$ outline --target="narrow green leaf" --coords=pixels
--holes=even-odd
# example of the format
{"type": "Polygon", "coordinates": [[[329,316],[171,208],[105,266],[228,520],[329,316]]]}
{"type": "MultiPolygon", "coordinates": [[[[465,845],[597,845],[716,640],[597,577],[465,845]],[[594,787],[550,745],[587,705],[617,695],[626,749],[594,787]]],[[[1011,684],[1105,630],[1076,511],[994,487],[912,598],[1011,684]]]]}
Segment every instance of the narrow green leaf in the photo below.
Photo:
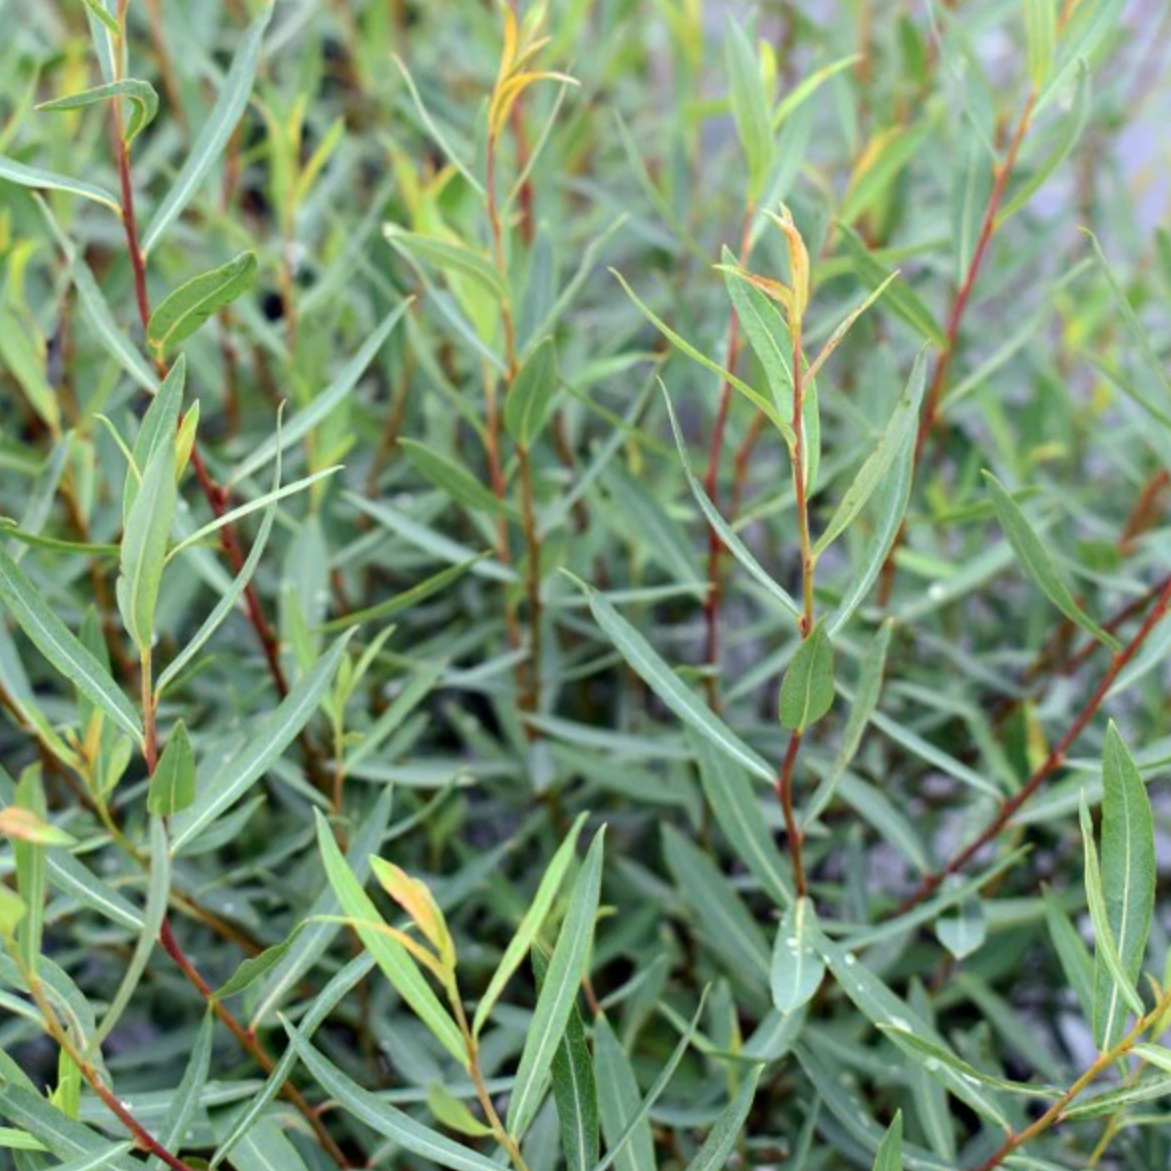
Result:
{"type": "Polygon", "coordinates": [[[427,1090],[427,1103],[436,1120],[449,1129],[471,1137],[485,1137],[493,1134],[491,1127],[480,1121],[463,1101],[455,1096],[440,1083],[432,1083],[427,1090]]]}
{"type": "Polygon", "coordinates": [[[36,190],[59,190],[103,204],[120,216],[122,209],[117,198],[99,186],[39,168],[28,166],[6,156],[0,155],[0,178],[24,187],[36,190]]]}
{"type": "Polygon", "coordinates": [[[325,623],[320,629],[327,633],[387,618],[411,608],[445,589],[449,585],[462,577],[488,554],[481,554],[466,561],[445,568],[392,598],[364,609],[351,611],[341,617],[325,623]]]}
{"type": "Polygon", "coordinates": [[[180,812],[195,800],[195,761],[194,754],[184,722],[180,719],[174,726],[150,783],[148,795],[148,811],[157,816],[168,817],[180,812]]]}
{"type": "MultiPolygon", "coordinates": [[[[1112,721],[1107,730],[1102,762],[1103,793],[1101,835],[1101,877],[1106,909],[1106,918],[1123,970],[1131,986],[1139,980],[1155,904],[1157,876],[1153,816],[1144,781],[1112,721]]],[[[1125,1014],[1119,987],[1101,956],[1095,963],[1093,1024],[1096,1042],[1101,1050],[1111,1048],[1122,1035],[1125,1014]]]]}
{"type": "Polygon", "coordinates": [[[863,661],[852,706],[833,762],[807,805],[803,821],[805,825],[812,825],[827,806],[860,747],[865,731],[877,709],[882,687],[886,659],[894,627],[893,620],[887,619],[881,624],[868,645],[863,661]]]}
{"type": "Polygon", "coordinates": [[[784,587],[774,581],[719,512],[696,477],[687,452],[686,444],[673,406],[666,388],[660,379],[659,384],[662,391],[686,479],[706,518],[724,545],[742,566],[786,612],[795,617],[800,615],[800,607],[784,587]]]}
{"type": "Polygon", "coordinates": [[[553,1060],[565,1032],[591,948],[600,891],[604,827],[595,835],[570,895],[568,908],[551,957],[545,983],[537,1002],[520,1061],[509,1102],[506,1125],[510,1134],[519,1141],[535,1116],[553,1060]]]}
{"type": "MultiPolygon", "coordinates": [[[[1088,803],[1084,791],[1080,795],[1079,818],[1083,841],[1086,897],[1095,937],[1095,1035],[1103,1035],[1107,1022],[1105,1015],[1099,1008],[1098,983],[1098,967],[1104,965],[1109,978],[1121,1001],[1139,1017],[1144,1013],[1143,1004],[1121,959],[1110,920],[1102,884],[1102,876],[1088,803]]],[[[1115,1011],[1122,1016],[1121,1002],[1115,1011]]]]}
{"type": "Polygon", "coordinates": [[[141,728],[134,708],[93,654],[86,649],[44,602],[41,593],[6,552],[0,547],[0,598],[26,635],[58,671],[138,742],[141,738],[141,728]]]}
{"type": "Polygon", "coordinates": [[[437,451],[418,441],[404,438],[399,440],[399,445],[421,475],[458,503],[469,509],[495,515],[513,516],[517,513],[514,506],[496,496],[492,489],[462,467],[437,451]]]}
{"type": "Polygon", "coordinates": [[[729,100],[746,161],[748,173],[746,195],[752,205],[758,201],[772,168],[774,157],[774,142],[769,96],[766,92],[759,62],[753,47],[739,24],[728,18],[725,39],[725,65],[729,83],[729,100]]]}
{"type": "Polygon", "coordinates": [[[1171,1095],[1171,1073],[1162,1073],[1149,1077],[1143,1078],[1135,1083],[1087,1097],[1070,1105],[1063,1113],[1062,1117],[1067,1120],[1079,1120],[1105,1117],[1115,1115],[1129,1106],[1171,1095]]]}
{"type": "Polygon", "coordinates": [[[816,914],[810,901],[803,897],[796,900],[786,911],[779,925],[775,939],[770,970],[770,983],[774,1007],[784,1015],[803,1007],[819,989],[825,974],[825,964],[814,945],[813,936],[816,914]]]}
{"type": "Polygon", "coordinates": [[[694,927],[698,934],[725,963],[726,970],[750,990],[759,990],[761,1006],[766,1006],[770,967],[770,948],[761,928],[713,858],[667,822],[662,829],[662,839],[667,867],[683,895],[683,900],[694,916],[694,927]]]}
{"type": "Polygon", "coordinates": [[[602,1129],[607,1141],[608,1157],[624,1134],[628,1136],[621,1152],[611,1159],[620,1171],[655,1171],[654,1142],[649,1122],[645,1118],[636,1123],[632,1122],[642,1099],[641,1093],[631,1065],[607,1018],[601,1015],[595,1023],[595,1053],[599,1111],[602,1129]]]}
{"type": "Polygon", "coordinates": [[[887,138],[878,154],[846,192],[838,211],[838,217],[843,225],[851,225],[870,210],[920,151],[933,129],[929,122],[924,121],[905,129],[901,129],[887,138]]]}
{"type": "Polygon", "coordinates": [[[1057,9],[1055,0],[1024,0],[1024,11],[1029,75],[1035,90],[1040,91],[1049,79],[1054,65],[1057,35],[1057,9]]]}
{"type": "Polygon", "coordinates": [[[285,958],[303,929],[309,926],[308,921],[304,921],[296,926],[286,939],[265,949],[257,955],[247,957],[240,963],[231,977],[215,991],[215,999],[222,1000],[241,993],[264,976],[285,958]]]}
{"type": "Polygon", "coordinates": [[[143,473],[142,483],[129,513],[121,545],[120,572],[116,585],[117,598],[123,624],[138,648],[140,655],[146,655],[154,641],[154,616],[166,560],[168,540],[178,497],[175,473],[175,452],[173,443],[160,443],[143,473]]]}
{"type": "Polygon", "coordinates": [[[446,274],[453,273],[468,277],[502,303],[508,299],[508,291],[499,272],[488,257],[460,243],[406,230],[395,224],[385,224],[383,230],[384,236],[393,248],[410,256],[423,258],[446,274]]]}
{"type": "Polygon", "coordinates": [[[167,847],[166,831],[162,819],[154,815],[150,822],[150,869],[142,929],[113,999],[87,1047],[87,1054],[98,1052],[104,1039],[110,1035],[128,1006],[140,982],[156,944],[167,909],[171,886],[171,862],[167,847]]]}
{"type": "Polygon", "coordinates": [[[988,488],[992,504],[1002,528],[1023,568],[1051,602],[1070,620],[1112,649],[1119,649],[1119,641],[1099,626],[1079,605],[1059,573],[1044,544],[1009,493],[990,472],[984,470],[983,475],[988,488]]]}
{"type": "Polygon", "coordinates": [[[565,839],[550,861],[530,905],[526,910],[477,1007],[472,1026],[473,1035],[478,1036],[508,982],[534,944],[551,908],[574,855],[577,839],[588,815],[584,813],[577,818],[565,839]]]}
{"type": "Polygon", "coordinates": [[[859,469],[826,527],[814,545],[814,556],[818,557],[852,524],[875,491],[883,482],[906,442],[908,434],[917,431],[920,407],[926,384],[926,367],[925,354],[922,349],[917,357],[906,387],[874,449],[859,469]]]}
{"type": "Polygon", "coordinates": [[[149,255],[167,229],[193,198],[203,180],[215,164],[233,133],[247,105],[260,57],[261,43],[275,6],[271,3],[266,5],[243,36],[207,121],[200,129],[189,155],[142,236],[142,251],[149,255]]]}
{"type": "Polygon", "coordinates": [[[635,294],[623,277],[616,270],[610,269],[612,273],[622,286],[627,295],[659,332],[678,349],[694,361],[717,374],[766,415],[782,435],[791,450],[795,444],[795,437],[791,425],[778,411],[772,402],[738,377],[704,355],[673,330],[640,299],[635,294]]]}
{"type": "Polygon", "coordinates": [[[147,327],[147,341],[161,359],[175,347],[192,335],[218,310],[230,304],[256,285],[258,268],[255,251],[246,251],[220,267],[202,273],[174,289],[153,311],[147,327]]]}
{"type": "Polygon", "coordinates": [[[500,1171],[496,1163],[473,1150],[462,1146],[418,1122],[409,1115],[358,1085],[312,1047],[292,1025],[285,1021],[285,1027],[295,1052],[313,1078],[344,1109],[365,1125],[423,1159],[457,1171],[500,1171]]]}
{"type": "Polygon", "coordinates": [[[900,1109],[895,1114],[891,1124],[880,1144],[873,1165],[873,1171],[903,1171],[902,1148],[902,1113],[900,1109]]]}
{"type": "Polygon", "coordinates": [[[687,687],[640,633],[622,617],[603,595],[579,580],[579,585],[586,594],[595,619],[633,669],[680,719],[706,737],[728,756],[771,785],[774,778],[774,771],[763,758],[741,740],[687,687]]]}
{"type": "Polygon", "coordinates": [[[1072,107],[1061,119],[1058,135],[1043,160],[1020,178],[1017,184],[1010,188],[1008,197],[996,218],[997,229],[1014,214],[1021,209],[1048,180],[1069,155],[1082,136],[1092,110],[1092,85],[1089,71],[1084,60],[1078,60],[1076,86],[1072,107]]]}
{"type": "MultiPolygon", "coordinates": [[[[297,1058],[297,1049],[289,1045],[259,1092],[253,1095],[231,1124],[212,1157],[210,1166],[214,1169],[228,1156],[234,1147],[265,1111],[292,1074],[297,1058]]],[[[362,952],[350,961],[333,977],[313,1000],[300,1022],[300,1037],[307,1041],[343,998],[374,968],[374,961],[368,952],[362,952]]]]}
{"type": "MultiPolygon", "coordinates": [[[[182,1078],[174,1093],[163,1124],[158,1129],[157,1136],[162,1146],[174,1154],[183,1151],[188,1131],[195,1117],[207,1080],[211,1057],[215,1020],[214,1014],[209,1011],[204,1014],[182,1078]]],[[[165,1165],[161,1159],[155,1157],[150,1160],[151,1171],[157,1171],[165,1165]]]]}
{"type": "Polygon", "coordinates": [[[186,373],[186,357],[179,355],[151,402],[141,424],[132,449],[133,464],[125,477],[123,495],[123,524],[128,526],[131,509],[139,494],[142,472],[150,466],[160,447],[166,444],[174,447],[182,405],[186,373]]]}
{"type": "Polygon", "coordinates": [[[827,81],[843,70],[853,66],[860,58],[860,54],[850,54],[821,67],[805,78],[789,93],[781,101],[772,115],[773,129],[778,131],[790,115],[827,81]]]}
{"type": "Polygon", "coordinates": [[[624,1090],[619,1094],[615,1079],[607,1077],[602,1068],[602,1037],[609,1026],[604,1015],[598,1018],[595,1033],[595,1043],[598,1050],[599,1092],[603,1126],[608,1146],[607,1153],[593,1170],[604,1171],[630,1151],[635,1151],[634,1171],[654,1171],[653,1142],[648,1144],[652,1154],[651,1161],[646,1160],[642,1137],[650,1138],[648,1119],[652,1109],[667,1087],[687,1050],[693,1043],[709,989],[705,987],[694,1015],[682,1029],[679,1040],[663,1065],[645,1097],[640,1097],[638,1086],[620,1045],[611,1030],[608,1063],[619,1076],[624,1090]],[[617,1124],[620,1118],[624,1124],[620,1130],[617,1124]]]}
{"type": "Polygon", "coordinates": [[[300,679],[276,709],[258,726],[251,730],[248,740],[240,752],[226,763],[214,761],[212,773],[198,775],[196,803],[175,818],[171,852],[177,855],[235,802],[271,767],[314,714],[333,677],[350,636],[346,634],[339,638],[304,677],[300,679]]]}
{"type": "Polygon", "coordinates": [[[827,714],[834,701],[834,655],[832,643],[823,622],[819,622],[799,645],[788,666],[781,685],[779,701],[779,716],[781,724],[792,731],[801,732],[827,714]]]}
{"type": "Polygon", "coordinates": [[[235,1171],[306,1171],[306,1165],[298,1151],[277,1123],[263,1118],[242,1136],[233,1151],[232,1161],[235,1171]]]}
{"type": "Polygon", "coordinates": [[[786,863],[773,840],[751,782],[742,769],[717,752],[711,741],[687,728],[688,741],[697,762],[702,787],[718,823],[732,846],[736,857],[744,863],[778,906],[787,907],[794,901],[786,863]]]}
{"type": "MultiPolygon", "coordinates": [[[[905,281],[897,281],[887,287],[885,303],[893,312],[922,336],[942,351],[947,345],[946,335],[928,308],[905,281]]],[[[881,262],[872,256],[861,238],[846,223],[839,223],[840,237],[852,266],[863,284],[874,290],[886,281],[890,275],[881,262]]]]}
{"type": "Polygon", "coordinates": [[[420,1019],[462,1067],[468,1060],[467,1049],[460,1031],[406,950],[382,929],[384,920],[343,857],[324,817],[316,810],[318,843],[327,875],[343,911],[352,921],[352,925],[386,977],[420,1019]]]}
{"type": "Polygon", "coordinates": [[[131,104],[131,113],[123,129],[123,139],[128,144],[154,119],[158,106],[158,96],[151,83],[138,79],[127,78],[95,87],[73,94],[41,103],[34,107],[38,111],[63,111],[81,108],[112,99],[124,99],[131,104]]]}
{"type": "Polygon", "coordinates": [[[1117,306],[1151,374],[1160,382],[1165,394],[1171,399],[1171,375],[1167,370],[1166,364],[1157,352],[1116,275],[1113,271],[1096,236],[1087,229],[1082,228],[1090,241],[1097,261],[1110,288],[1117,306]]]}
{"type": "MultiPolygon", "coordinates": [[[[553,1095],[558,1116],[563,1151],[569,1171],[590,1171],[599,1158],[599,1116],[596,1077],[580,1013],[575,1002],[570,1014],[565,1033],[551,1066],[553,1095]]],[[[531,953],[539,991],[543,988],[549,963],[539,948],[531,953]]]]}
{"type": "Polygon", "coordinates": [[[0,819],[12,814],[28,814],[44,826],[44,832],[33,835],[15,835],[12,840],[19,897],[25,910],[17,916],[16,939],[23,965],[31,972],[36,972],[42,949],[45,904],[47,888],[46,869],[46,845],[52,843],[51,832],[54,828],[46,823],[47,808],[39,765],[30,765],[21,774],[16,791],[16,804],[0,813],[0,819]]]}
{"type": "Polygon", "coordinates": [[[532,351],[519,370],[509,390],[504,406],[504,424],[509,433],[521,447],[527,449],[541,432],[559,381],[556,350],[552,338],[547,338],[532,351]]]}
{"type": "Polygon", "coordinates": [[[907,1030],[887,1025],[879,1026],[885,1035],[930,1072],[937,1075],[945,1068],[952,1074],[972,1083],[983,1085],[989,1088],[1028,1097],[1049,1098],[1060,1096],[1061,1090],[1052,1086],[1026,1084],[991,1075],[974,1067],[958,1057],[948,1048],[907,1030]]]}
{"type": "Polygon", "coordinates": [[[896,543],[908,505],[916,465],[915,456],[916,434],[912,429],[905,436],[902,448],[896,455],[879,489],[874,528],[844,596],[834,611],[828,627],[831,638],[840,632],[866,597],[896,543]]]}
{"type": "Polygon", "coordinates": [[[1049,934],[1069,987],[1073,989],[1085,1019],[1092,1020],[1094,997],[1094,962],[1080,933],[1070,920],[1057,896],[1046,890],[1044,897],[1045,916],[1049,934]]]}
{"type": "MultiPolygon", "coordinates": [[[[9,1081],[0,1081],[0,1111],[10,1123],[31,1134],[61,1161],[108,1155],[111,1145],[87,1126],[69,1117],[49,1104],[43,1097],[9,1081]]],[[[107,1164],[119,1171],[132,1171],[141,1165],[130,1156],[119,1155],[107,1164]]]]}
{"type": "Polygon", "coordinates": [[[685,1171],[722,1171],[731,1156],[752,1106],[763,1066],[754,1066],[744,1078],[737,1093],[720,1114],[712,1126],[700,1149],[689,1163],[685,1171]]]}

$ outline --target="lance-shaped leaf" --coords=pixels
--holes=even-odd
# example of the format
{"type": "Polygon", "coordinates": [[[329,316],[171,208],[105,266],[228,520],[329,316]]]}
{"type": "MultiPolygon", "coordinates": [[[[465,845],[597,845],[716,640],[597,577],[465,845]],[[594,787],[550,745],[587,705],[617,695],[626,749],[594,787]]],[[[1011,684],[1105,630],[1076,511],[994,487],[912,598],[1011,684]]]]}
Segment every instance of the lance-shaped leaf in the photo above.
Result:
{"type": "Polygon", "coordinates": [[[226,146],[247,105],[259,61],[262,39],[276,5],[270,2],[253,22],[243,36],[207,121],[201,129],[179,173],[171,183],[142,238],[142,252],[150,253],[169,226],[189,203],[226,146]]]}
{"type": "Polygon", "coordinates": [[[533,946],[553,904],[574,855],[577,840],[587,815],[583,813],[578,817],[567,836],[551,859],[535,894],[478,1004],[472,1027],[473,1035],[478,1036],[509,980],[533,946]]]}
{"type": "Polygon", "coordinates": [[[148,795],[148,809],[153,815],[168,817],[180,812],[193,802],[195,795],[195,779],[196,773],[194,752],[183,720],[178,720],[167,741],[164,751],[150,780],[148,795]]]}
{"type": "Polygon", "coordinates": [[[132,464],[125,478],[123,496],[123,526],[128,525],[130,511],[138,496],[143,472],[151,463],[159,448],[164,444],[175,445],[185,385],[186,357],[180,354],[159,388],[143,418],[132,449],[132,464]]]}
{"type": "MultiPolygon", "coordinates": [[[[590,1171],[599,1159],[599,1115],[596,1078],[581,1016],[575,1003],[571,1011],[564,1036],[559,1046],[551,1067],[553,1095],[558,1116],[563,1152],[570,1171],[590,1171]]],[[[531,954],[539,992],[543,988],[548,969],[548,959],[537,949],[531,954]]]]}
{"type": "Polygon", "coordinates": [[[137,741],[141,739],[141,729],[135,709],[99,661],[68,629],[46,604],[39,590],[4,549],[0,546],[0,598],[26,635],[57,670],[137,741]]]}
{"type": "Polygon", "coordinates": [[[570,894],[568,908],[553,951],[546,976],[526,1038],[508,1106],[507,1127],[510,1134],[519,1140],[535,1117],[554,1058],[564,1036],[591,948],[600,892],[604,830],[603,826],[595,836],[570,894]]]}
{"type": "Polygon", "coordinates": [[[1060,574],[1047,549],[1019,507],[1001,483],[990,472],[984,471],[984,477],[996,515],[1023,568],[1051,602],[1070,620],[1112,649],[1118,649],[1118,640],[1100,627],[1080,606],[1060,574]]]}
{"type": "Polygon", "coordinates": [[[579,580],[578,585],[585,591],[595,619],[629,664],[648,684],[675,714],[732,759],[745,766],[755,775],[771,784],[774,778],[774,771],[762,757],[747,745],[718,717],[707,707],[658,654],[650,644],[614,607],[603,595],[579,580]]]}
{"type": "Polygon", "coordinates": [[[415,1013],[454,1058],[464,1066],[469,1055],[462,1035],[404,946],[393,937],[374,903],[365,892],[338,847],[328,824],[318,810],[316,814],[318,843],[328,878],[346,916],[386,977],[415,1013]]]}
{"type": "Polygon", "coordinates": [[[902,1111],[897,1111],[878,1148],[873,1165],[873,1171],[903,1171],[902,1149],[902,1111]]]}
{"type": "Polygon", "coordinates": [[[36,190],[59,190],[103,204],[120,216],[121,206],[116,197],[99,186],[40,168],[28,166],[6,156],[0,155],[0,178],[24,187],[36,190]]]}
{"type": "Polygon", "coordinates": [[[905,444],[908,434],[917,428],[920,408],[926,382],[926,364],[922,349],[916,360],[908,383],[874,449],[859,469],[826,527],[814,545],[814,557],[819,556],[852,524],[878,487],[884,480],[905,444]]]}
{"type": "Polygon", "coordinates": [[[414,440],[400,439],[399,444],[420,474],[458,503],[474,511],[481,511],[493,515],[515,515],[515,508],[505,500],[500,499],[488,486],[461,466],[427,445],[414,440]]]}
{"type": "Polygon", "coordinates": [[[166,560],[167,544],[177,501],[174,446],[170,443],[160,443],[143,474],[142,482],[128,516],[121,546],[120,571],[116,589],[119,608],[124,625],[142,656],[148,652],[153,640],[155,610],[166,560]]]}
{"type": "MultiPolygon", "coordinates": [[[[1103,794],[1101,836],[1101,875],[1107,921],[1124,973],[1132,985],[1138,982],[1155,905],[1157,872],[1152,811],[1143,779],[1113,723],[1109,724],[1102,759],[1103,794]]],[[[1101,1050],[1111,1048],[1121,1037],[1124,1019],[1123,994],[1103,958],[1099,957],[1095,963],[1093,1022],[1096,1042],[1101,1050]]]]}
{"type": "Polygon", "coordinates": [[[1122,1003],[1137,1015],[1143,1015],[1143,1005],[1132,979],[1122,961],[1111,924],[1102,882],[1102,874],[1088,802],[1083,790],[1080,798],[1079,819],[1083,839],[1084,861],[1084,876],[1087,904],[1094,931],[1095,949],[1095,1034],[1105,1036],[1104,1028],[1108,1023],[1114,1028],[1112,1019],[1098,1008],[1098,964],[1104,965],[1113,989],[1119,996],[1118,1015],[1123,1015],[1122,1003]]]}
{"type": "MultiPolygon", "coordinates": [[[[920,297],[903,280],[887,285],[884,304],[922,336],[942,351],[947,345],[946,335],[920,297]]],[[[847,224],[839,224],[840,237],[851,264],[862,283],[874,290],[886,283],[890,275],[882,263],[872,255],[861,238],[847,224]]]]}
{"type": "Polygon", "coordinates": [[[750,203],[756,204],[773,165],[774,145],[769,99],[756,55],[750,42],[739,24],[729,18],[725,40],[725,58],[729,87],[729,101],[747,164],[747,195],[750,203]]]}
{"type": "Polygon", "coordinates": [[[694,361],[717,374],[766,415],[782,435],[791,450],[795,444],[795,436],[789,421],[784,417],[773,402],[736,375],[709,358],[670,327],[645,304],[633,291],[621,274],[611,268],[612,273],[622,286],[627,295],[659,332],[679,350],[694,361]]]}
{"type": "Polygon", "coordinates": [[[274,764],[316,711],[332,679],[350,636],[346,634],[340,637],[297,683],[274,711],[250,731],[249,737],[238,753],[226,762],[216,760],[197,777],[196,802],[176,818],[172,840],[172,853],[177,855],[218,817],[229,809],[274,764]]]}
{"type": "Polygon", "coordinates": [[[831,708],[834,700],[834,656],[832,643],[823,622],[819,622],[798,647],[786,670],[780,691],[779,714],[781,725],[795,732],[802,732],[810,725],[821,719],[831,708]]]}
{"type": "Polygon", "coordinates": [[[386,224],[383,230],[385,237],[392,247],[408,256],[424,259],[444,273],[466,276],[479,285],[500,302],[507,300],[508,291],[498,270],[487,256],[463,244],[433,236],[408,231],[395,224],[386,224]]]}
{"type": "Polygon", "coordinates": [[[825,973],[825,963],[814,946],[815,912],[809,900],[803,897],[794,901],[781,920],[775,939],[770,970],[770,983],[774,1007],[781,1013],[790,1013],[806,1004],[818,990],[825,973]]]}
{"type": "Polygon", "coordinates": [[[542,430],[558,381],[556,350],[553,341],[550,337],[536,347],[520,368],[513,382],[504,405],[504,422],[509,433],[522,448],[528,448],[542,430]]]}
{"type": "Polygon", "coordinates": [[[418,1122],[414,1118],[361,1087],[320,1054],[290,1023],[284,1023],[294,1050],[308,1072],[337,1104],[363,1123],[425,1161],[458,1171],[499,1171],[498,1165],[472,1149],[459,1145],[438,1132],[418,1122]]]}
{"type": "Polygon", "coordinates": [[[754,1100],[757,1085],[764,1067],[759,1065],[753,1067],[745,1078],[736,1094],[716,1119],[698,1152],[688,1165],[687,1171],[722,1171],[728,1161],[746,1121],[754,1100]]]}
{"type": "Polygon", "coordinates": [[[255,285],[258,271],[256,253],[247,250],[226,264],[198,275],[171,292],[152,313],[147,329],[147,340],[159,358],[163,358],[176,346],[196,332],[214,313],[236,300],[255,285]]]}
{"type": "Polygon", "coordinates": [[[39,111],[64,111],[78,109],[109,100],[125,100],[130,104],[131,112],[123,128],[123,139],[128,145],[154,119],[158,106],[158,96],[151,83],[139,79],[127,78],[41,103],[34,108],[39,111]]]}

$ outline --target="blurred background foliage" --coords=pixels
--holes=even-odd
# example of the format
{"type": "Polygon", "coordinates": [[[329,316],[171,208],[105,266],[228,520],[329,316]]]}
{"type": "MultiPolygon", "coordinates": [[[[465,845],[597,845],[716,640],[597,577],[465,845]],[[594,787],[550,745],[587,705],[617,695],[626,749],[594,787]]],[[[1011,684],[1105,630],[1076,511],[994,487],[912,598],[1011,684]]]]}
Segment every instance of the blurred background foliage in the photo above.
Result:
{"type": "Polygon", "coordinates": [[[662,1167],[1166,1167],[1167,1050],[1125,1054],[1162,1031],[1166,993],[1138,984],[1144,1026],[1120,1053],[1102,1002],[1166,965],[1167,704],[1171,238],[1165,233],[1168,5],[1137,0],[840,0],[836,3],[568,0],[501,5],[473,0],[0,0],[0,600],[1,893],[0,1164],[131,1167],[144,1140],[102,1097],[104,1085],[182,1167],[490,1166],[493,1153],[531,1171],[662,1167]],[[1095,817],[1106,793],[1100,860],[1084,883],[1078,803],[1095,817]],[[1061,1097],[1089,1069],[1103,1100],[1061,1097]],[[448,990],[450,1010],[411,983],[448,990]]]}

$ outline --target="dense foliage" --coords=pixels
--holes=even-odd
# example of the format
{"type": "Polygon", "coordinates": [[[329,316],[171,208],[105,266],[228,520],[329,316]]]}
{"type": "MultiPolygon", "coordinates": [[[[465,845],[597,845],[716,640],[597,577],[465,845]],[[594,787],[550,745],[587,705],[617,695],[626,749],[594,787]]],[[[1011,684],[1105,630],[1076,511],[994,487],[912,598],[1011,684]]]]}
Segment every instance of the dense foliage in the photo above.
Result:
{"type": "Polygon", "coordinates": [[[1171,239],[1155,227],[1168,8],[1135,0],[851,0],[746,4],[659,0],[8,0],[0,17],[0,1166],[315,1171],[336,1166],[590,1171],[1155,1168],[1171,1165],[1164,1097],[1171,1094],[1171,926],[1157,904],[1168,734],[1171,239]]]}

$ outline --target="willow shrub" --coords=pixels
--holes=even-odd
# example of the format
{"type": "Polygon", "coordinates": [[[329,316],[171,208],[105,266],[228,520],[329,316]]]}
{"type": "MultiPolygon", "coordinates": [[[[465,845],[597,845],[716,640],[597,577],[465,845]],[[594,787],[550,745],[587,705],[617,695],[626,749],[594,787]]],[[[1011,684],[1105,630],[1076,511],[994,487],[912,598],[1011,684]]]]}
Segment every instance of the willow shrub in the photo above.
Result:
{"type": "Polygon", "coordinates": [[[1142,227],[1143,176],[1126,152],[1152,133],[1163,37],[1113,0],[736,6],[591,0],[507,4],[365,0],[8,0],[0,56],[0,509],[0,937],[0,1159],[19,1169],[446,1167],[464,1171],[819,1169],[1155,1168],[1171,1163],[1168,923],[1158,915],[1155,804],[1166,763],[1171,239],[1142,227]]]}

